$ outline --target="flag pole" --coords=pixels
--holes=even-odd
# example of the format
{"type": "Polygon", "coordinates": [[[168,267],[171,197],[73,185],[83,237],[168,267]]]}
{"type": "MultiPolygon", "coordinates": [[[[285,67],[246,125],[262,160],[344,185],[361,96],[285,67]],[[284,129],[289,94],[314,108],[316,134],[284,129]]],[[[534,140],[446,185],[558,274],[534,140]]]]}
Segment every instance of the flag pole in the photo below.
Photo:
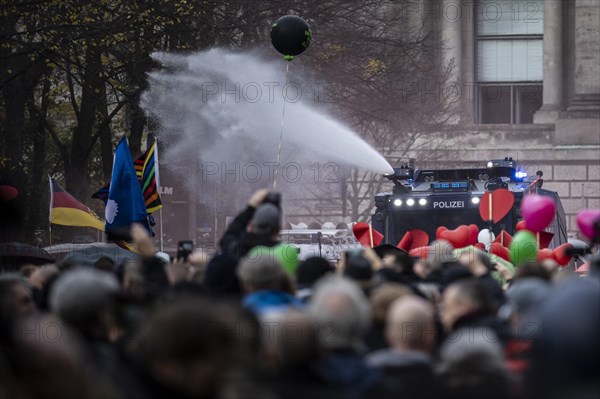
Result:
{"type": "Polygon", "coordinates": [[[159,210],[160,222],[160,251],[163,252],[164,252],[163,241],[163,221],[162,206],[159,210]]]}
{"type": "Polygon", "coordinates": [[[490,243],[490,248],[485,248],[489,251],[491,248],[491,244],[493,241],[493,199],[492,192],[490,192],[489,195],[489,221],[490,229],[489,227],[490,243]]]}
{"type": "MultiPolygon", "coordinates": [[[[155,153],[154,154],[156,160],[155,171],[155,176],[156,184],[159,195],[161,189],[160,184],[159,171],[158,148],[158,137],[154,136],[155,153]]],[[[164,249],[163,218],[163,214],[162,210],[163,206],[161,200],[161,206],[159,210],[160,224],[160,251],[164,253],[164,249]]]]}
{"type": "Polygon", "coordinates": [[[51,230],[52,218],[53,198],[53,194],[52,179],[50,175],[48,175],[50,192],[49,216],[49,245],[52,245],[52,228],[51,230]]]}

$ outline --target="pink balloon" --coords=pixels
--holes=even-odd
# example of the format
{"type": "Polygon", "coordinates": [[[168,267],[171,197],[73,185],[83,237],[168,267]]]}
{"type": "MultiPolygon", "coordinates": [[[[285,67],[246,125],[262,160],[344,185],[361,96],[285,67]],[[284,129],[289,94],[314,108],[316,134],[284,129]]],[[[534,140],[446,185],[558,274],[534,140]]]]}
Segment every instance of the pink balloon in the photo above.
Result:
{"type": "Polygon", "coordinates": [[[594,227],[594,224],[600,224],[600,209],[588,209],[580,211],[577,215],[576,222],[578,227],[583,235],[590,240],[599,239],[600,232],[596,229],[600,229],[600,227],[594,227]]]}
{"type": "Polygon", "coordinates": [[[551,197],[534,194],[530,194],[525,196],[521,204],[522,214],[528,230],[535,232],[543,231],[552,221],[555,215],[556,207],[551,197]]]}

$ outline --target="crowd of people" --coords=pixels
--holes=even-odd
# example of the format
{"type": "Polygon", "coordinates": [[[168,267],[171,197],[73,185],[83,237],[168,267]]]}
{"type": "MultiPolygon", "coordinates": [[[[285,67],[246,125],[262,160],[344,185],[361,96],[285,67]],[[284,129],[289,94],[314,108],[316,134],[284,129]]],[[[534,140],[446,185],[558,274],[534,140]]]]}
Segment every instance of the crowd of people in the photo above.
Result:
{"type": "Polygon", "coordinates": [[[141,259],[120,264],[102,258],[91,268],[65,262],[45,266],[27,267],[0,275],[0,398],[451,398],[597,398],[600,392],[600,259],[592,259],[588,275],[581,277],[550,262],[521,265],[513,276],[497,267],[484,251],[472,250],[455,257],[449,242],[434,241],[426,258],[417,260],[391,245],[346,252],[335,266],[319,256],[291,264],[277,251],[281,212],[266,190],[259,190],[250,197],[247,207],[232,221],[220,242],[220,252],[211,258],[199,251],[184,259],[173,259],[158,252],[144,228],[133,225],[131,234],[141,259]]]}

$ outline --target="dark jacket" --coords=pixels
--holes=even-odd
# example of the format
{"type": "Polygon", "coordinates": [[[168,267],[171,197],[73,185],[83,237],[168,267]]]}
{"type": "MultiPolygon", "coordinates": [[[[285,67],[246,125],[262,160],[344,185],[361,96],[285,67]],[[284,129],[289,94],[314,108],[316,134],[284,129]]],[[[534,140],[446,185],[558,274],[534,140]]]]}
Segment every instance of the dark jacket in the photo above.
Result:
{"type": "Polygon", "coordinates": [[[130,398],[143,398],[143,386],[134,371],[130,368],[130,364],[125,356],[119,352],[116,346],[102,340],[84,337],[82,341],[82,347],[85,358],[85,364],[90,370],[99,382],[104,384],[117,395],[130,398]]]}
{"type": "Polygon", "coordinates": [[[314,364],[307,364],[305,365],[298,365],[294,367],[289,367],[282,370],[273,378],[272,388],[276,398],[287,399],[341,399],[350,397],[345,392],[345,388],[335,384],[331,384],[314,368],[314,364]]]}
{"type": "Polygon", "coordinates": [[[505,346],[511,338],[510,328],[508,324],[496,317],[485,312],[473,312],[459,318],[455,323],[452,331],[457,331],[464,328],[469,329],[478,328],[482,328],[495,334],[499,340],[500,345],[505,346]]]}
{"type": "Polygon", "coordinates": [[[278,245],[279,241],[274,240],[268,235],[259,234],[247,232],[247,227],[251,220],[256,209],[253,207],[249,206],[239,214],[229,225],[225,233],[219,243],[222,253],[231,254],[240,258],[244,256],[253,248],[257,246],[263,246],[272,247],[278,245]]]}
{"type": "Polygon", "coordinates": [[[479,280],[485,284],[489,289],[492,295],[495,302],[495,307],[500,307],[505,301],[505,295],[503,290],[497,280],[489,272],[479,277],[479,280]]]}
{"type": "Polygon", "coordinates": [[[383,376],[381,372],[368,366],[363,355],[354,350],[347,349],[345,350],[334,350],[329,352],[316,368],[318,375],[330,386],[335,387],[341,390],[341,397],[346,398],[390,398],[395,397],[394,393],[387,381],[383,376]]]}
{"type": "Polygon", "coordinates": [[[391,384],[398,397],[407,398],[432,398],[436,396],[435,388],[436,384],[433,368],[433,363],[431,357],[424,353],[415,351],[400,351],[393,349],[384,349],[371,353],[367,358],[367,364],[371,367],[381,370],[391,384]]]}
{"type": "Polygon", "coordinates": [[[139,398],[152,399],[162,399],[167,398],[172,399],[210,399],[215,396],[205,396],[204,398],[200,398],[195,396],[189,395],[176,387],[165,384],[159,381],[155,378],[143,367],[139,372],[138,377],[143,387],[143,394],[139,398]]]}
{"type": "Polygon", "coordinates": [[[237,275],[237,268],[239,259],[235,256],[230,254],[220,254],[212,258],[207,265],[204,276],[203,285],[209,295],[220,297],[234,297],[238,298],[242,296],[241,284],[237,275]]]}
{"type": "Polygon", "coordinates": [[[372,322],[363,339],[367,347],[369,352],[373,352],[379,350],[389,348],[385,336],[385,325],[381,323],[372,322]]]}

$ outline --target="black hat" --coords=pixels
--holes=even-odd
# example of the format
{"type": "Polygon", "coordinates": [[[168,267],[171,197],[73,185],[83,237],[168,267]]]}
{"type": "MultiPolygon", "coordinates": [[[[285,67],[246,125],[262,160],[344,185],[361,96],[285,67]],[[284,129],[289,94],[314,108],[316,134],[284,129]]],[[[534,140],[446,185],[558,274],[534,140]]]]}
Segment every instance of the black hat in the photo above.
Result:
{"type": "Polygon", "coordinates": [[[348,277],[354,280],[360,281],[364,281],[371,280],[374,274],[372,267],[369,261],[365,257],[362,251],[358,252],[346,252],[346,258],[345,265],[343,274],[348,277]]]}
{"type": "Polygon", "coordinates": [[[311,287],[315,282],[328,273],[333,273],[335,270],[333,266],[325,259],[321,257],[311,257],[300,263],[296,272],[296,281],[299,287],[311,287]]]}
{"type": "Polygon", "coordinates": [[[373,248],[374,252],[375,251],[379,257],[383,259],[386,255],[390,255],[402,256],[407,254],[407,252],[397,247],[390,244],[384,244],[373,248]]]}

